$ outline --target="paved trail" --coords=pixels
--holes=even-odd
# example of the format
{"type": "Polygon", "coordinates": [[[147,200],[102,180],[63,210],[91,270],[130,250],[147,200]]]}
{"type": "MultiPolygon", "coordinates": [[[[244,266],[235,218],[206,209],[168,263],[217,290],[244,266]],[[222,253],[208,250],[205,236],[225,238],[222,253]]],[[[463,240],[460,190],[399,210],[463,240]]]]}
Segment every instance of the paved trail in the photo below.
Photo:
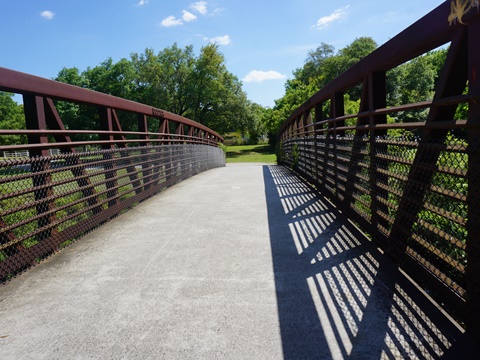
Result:
{"type": "Polygon", "coordinates": [[[213,359],[350,358],[354,359],[407,358],[435,358],[450,353],[461,339],[460,332],[409,283],[388,258],[384,256],[368,241],[332,206],[284,168],[251,164],[236,164],[202,173],[177,185],[124,214],[0,288],[0,359],[136,359],[213,359]]]}

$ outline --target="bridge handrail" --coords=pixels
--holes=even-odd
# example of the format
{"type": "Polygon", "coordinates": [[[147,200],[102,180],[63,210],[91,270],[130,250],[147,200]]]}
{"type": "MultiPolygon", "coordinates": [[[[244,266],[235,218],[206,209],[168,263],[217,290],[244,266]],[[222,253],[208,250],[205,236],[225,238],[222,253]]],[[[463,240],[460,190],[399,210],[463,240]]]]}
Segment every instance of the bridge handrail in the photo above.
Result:
{"type": "MultiPolygon", "coordinates": [[[[192,120],[167,111],[129,100],[91,90],[71,85],[0,67],[0,91],[3,91],[21,94],[25,97],[30,96],[42,97],[42,98],[95,106],[100,108],[104,108],[138,114],[140,116],[155,118],[165,121],[173,122],[178,125],[187,126],[195,131],[189,133],[193,134],[201,132],[202,141],[215,145],[219,142],[223,142],[223,138],[220,134],[201,124],[192,120]]],[[[167,131],[152,133],[148,132],[148,125],[144,132],[125,132],[121,130],[117,132],[112,131],[108,132],[95,130],[95,133],[106,135],[132,135],[147,136],[184,135],[183,133],[177,134],[171,134],[167,131]]],[[[85,130],[68,131],[64,128],[59,130],[59,134],[77,134],[86,133],[85,130]]],[[[1,130],[1,134],[21,134],[32,135],[32,132],[18,131],[12,130],[8,132],[1,130]]],[[[37,135],[54,134],[54,132],[47,133],[41,126],[35,129],[37,135]]],[[[185,138],[181,140],[187,140],[190,138],[185,138]]],[[[168,129],[167,125],[163,130],[168,129]]]]}
{"type": "Polygon", "coordinates": [[[0,151],[13,152],[17,156],[0,160],[0,283],[6,281],[92,230],[148,198],[181,181],[209,169],[225,166],[225,154],[218,144],[224,140],[219,134],[203,125],[183,117],[163,110],[113,96],[3,68],[0,68],[0,91],[22,94],[26,129],[0,129],[0,137],[21,136],[17,143],[0,145],[0,151]],[[92,122],[89,129],[67,129],[57,109],[61,101],[77,104],[85,104],[91,107],[89,114],[96,123],[92,122]],[[122,122],[125,118],[124,127],[130,126],[136,131],[122,129],[122,122]]]}
{"type": "Polygon", "coordinates": [[[480,71],[480,5],[475,0],[462,2],[462,9],[458,9],[456,1],[447,0],[431,12],[354,65],[322,88],[296,109],[280,127],[278,134],[280,162],[290,167],[310,181],[380,245],[386,251],[453,316],[463,322],[469,332],[480,336],[480,161],[480,82],[478,78],[480,71]],[[450,42],[444,66],[437,82],[433,99],[397,106],[387,107],[386,72],[400,65],[450,42]],[[387,123],[387,115],[402,112],[410,112],[423,109],[429,110],[427,120],[404,123],[387,123]],[[362,89],[359,112],[345,115],[345,92],[360,85],[362,89]],[[458,104],[468,104],[468,119],[454,119],[458,104]],[[400,136],[392,131],[399,129],[409,136],[400,136]]]}

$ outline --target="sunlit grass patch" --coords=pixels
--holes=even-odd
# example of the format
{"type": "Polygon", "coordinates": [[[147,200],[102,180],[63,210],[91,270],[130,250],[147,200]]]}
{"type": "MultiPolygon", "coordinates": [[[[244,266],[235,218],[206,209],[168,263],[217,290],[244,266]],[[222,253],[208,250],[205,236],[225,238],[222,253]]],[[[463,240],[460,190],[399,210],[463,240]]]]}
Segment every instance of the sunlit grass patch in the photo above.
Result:
{"type": "Polygon", "coordinates": [[[271,146],[267,145],[243,145],[239,146],[226,146],[226,159],[227,163],[247,162],[252,163],[272,163],[272,164],[276,162],[276,156],[274,150],[271,146]]]}

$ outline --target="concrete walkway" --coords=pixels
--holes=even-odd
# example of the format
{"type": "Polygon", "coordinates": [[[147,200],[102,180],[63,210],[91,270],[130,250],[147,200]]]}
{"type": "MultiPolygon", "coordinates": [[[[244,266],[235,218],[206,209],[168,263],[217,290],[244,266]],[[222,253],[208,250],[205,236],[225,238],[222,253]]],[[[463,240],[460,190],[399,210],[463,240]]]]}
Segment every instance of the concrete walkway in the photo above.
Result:
{"type": "Polygon", "coordinates": [[[202,173],[164,192],[114,220],[0,288],[0,359],[255,359],[348,358],[355,359],[436,358],[458,353],[457,344],[462,344],[462,334],[404,277],[400,271],[368,241],[331,205],[282,167],[240,163],[202,173]]]}

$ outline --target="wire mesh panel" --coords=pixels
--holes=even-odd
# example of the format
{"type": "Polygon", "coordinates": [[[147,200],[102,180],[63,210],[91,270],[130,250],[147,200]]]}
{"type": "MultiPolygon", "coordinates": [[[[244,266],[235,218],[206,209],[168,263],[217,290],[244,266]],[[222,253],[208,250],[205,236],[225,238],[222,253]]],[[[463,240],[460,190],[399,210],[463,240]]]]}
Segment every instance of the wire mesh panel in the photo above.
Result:
{"type": "Polygon", "coordinates": [[[122,213],[146,198],[170,186],[196,174],[213,168],[225,166],[225,155],[221,149],[206,145],[186,144],[178,144],[106,150],[6,161],[0,161],[0,281],[6,280],[110,219],[122,213]]]}
{"type": "Polygon", "coordinates": [[[281,162],[314,183],[318,189],[343,210],[387,252],[394,257],[413,278],[472,333],[480,337],[480,163],[478,159],[480,155],[480,84],[478,77],[480,62],[480,17],[478,2],[469,2],[459,10],[454,1],[446,1],[438,7],[322,88],[302,105],[281,125],[278,137],[281,162]],[[445,59],[430,98],[389,106],[387,72],[447,43],[445,59]],[[344,95],[355,89],[361,89],[357,113],[345,114],[344,95]],[[316,120],[311,124],[298,120],[308,118],[313,110],[316,120]]]}
{"type": "MultiPolygon", "coordinates": [[[[314,150],[313,142],[309,139],[295,138],[282,143],[283,163],[310,179],[318,178],[317,187],[350,215],[353,221],[364,225],[364,229],[378,239],[382,239],[384,248],[389,249],[401,259],[406,256],[418,263],[446,287],[454,292],[458,299],[465,298],[465,273],[467,262],[466,246],[467,236],[466,222],[468,210],[466,201],[468,190],[467,172],[468,164],[467,144],[465,140],[451,137],[442,142],[426,139],[409,140],[396,137],[382,137],[370,142],[368,137],[334,137],[318,136],[317,165],[316,174],[305,163],[314,150]],[[415,161],[418,151],[426,151],[427,155],[422,162],[415,161]],[[420,174],[415,179],[411,179],[412,167],[420,174]],[[390,239],[393,231],[395,238],[390,239]]],[[[425,280],[425,286],[431,292],[437,291],[425,280]]]]}

